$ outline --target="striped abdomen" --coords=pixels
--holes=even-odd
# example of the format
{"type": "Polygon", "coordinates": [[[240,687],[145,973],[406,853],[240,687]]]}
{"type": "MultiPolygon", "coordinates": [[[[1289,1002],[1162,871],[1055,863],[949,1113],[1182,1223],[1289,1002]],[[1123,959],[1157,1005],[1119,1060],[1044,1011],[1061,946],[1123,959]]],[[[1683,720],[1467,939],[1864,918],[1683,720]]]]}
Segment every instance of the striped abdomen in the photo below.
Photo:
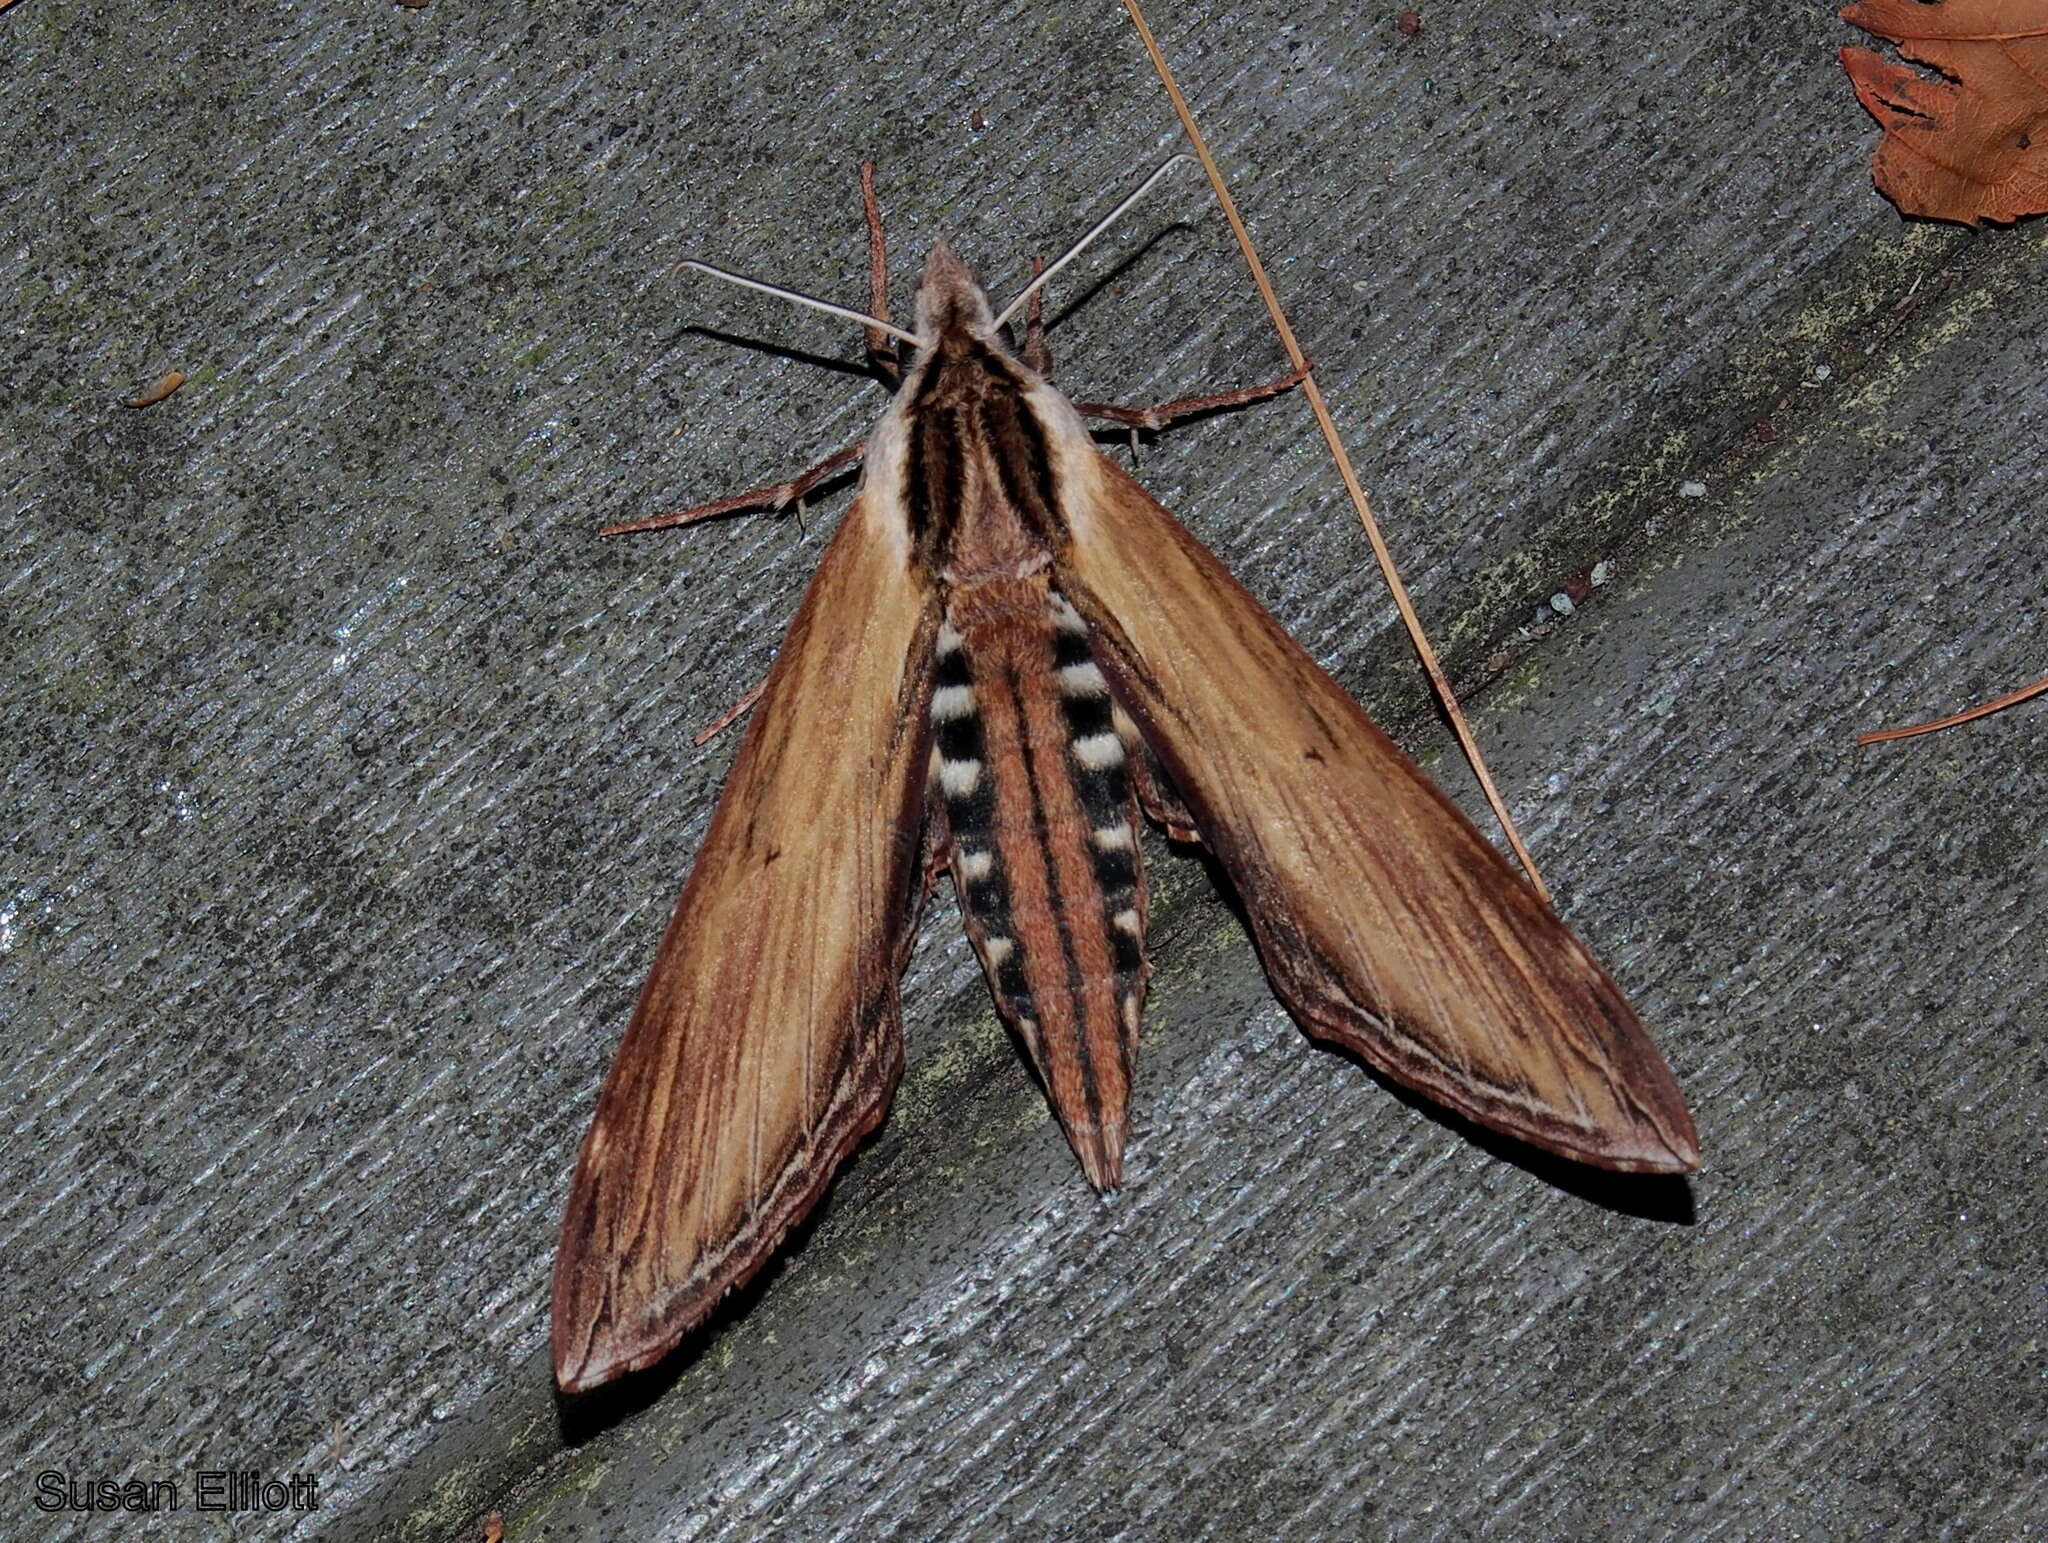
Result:
{"type": "Polygon", "coordinates": [[[1025,1043],[1089,1181],[1102,1190],[1119,1183],[1129,1086],[1147,969],[1142,948],[1146,903],[1132,790],[1125,768],[1128,731],[1091,656],[1084,623],[1041,575],[976,583],[955,590],[939,640],[931,711],[935,730],[933,775],[950,834],[951,864],[971,940],[984,964],[1000,1010],[1025,1043]]]}

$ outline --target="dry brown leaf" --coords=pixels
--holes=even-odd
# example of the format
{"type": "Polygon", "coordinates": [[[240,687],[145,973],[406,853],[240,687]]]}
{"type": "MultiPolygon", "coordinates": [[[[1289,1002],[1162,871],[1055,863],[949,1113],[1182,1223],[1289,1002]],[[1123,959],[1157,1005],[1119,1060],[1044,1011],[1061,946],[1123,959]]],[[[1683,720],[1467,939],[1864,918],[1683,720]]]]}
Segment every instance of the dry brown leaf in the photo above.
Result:
{"type": "Polygon", "coordinates": [[[152,385],[139,395],[125,401],[123,405],[130,408],[145,408],[162,402],[178,390],[189,379],[185,373],[174,369],[165,373],[152,385]]]}
{"type": "Polygon", "coordinates": [[[2048,209],[2048,0],[1864,0],[1841,11],[1842,19],[1895,44],[1904,59],[1933,67],[1939,77],[1916,71],[1865,48],[1842,48],[1840,56],[1859,99],[1885,131],[1871,163],[1878,188],[1906,214],[1968,223],[2005,222],[2048,209]]]}

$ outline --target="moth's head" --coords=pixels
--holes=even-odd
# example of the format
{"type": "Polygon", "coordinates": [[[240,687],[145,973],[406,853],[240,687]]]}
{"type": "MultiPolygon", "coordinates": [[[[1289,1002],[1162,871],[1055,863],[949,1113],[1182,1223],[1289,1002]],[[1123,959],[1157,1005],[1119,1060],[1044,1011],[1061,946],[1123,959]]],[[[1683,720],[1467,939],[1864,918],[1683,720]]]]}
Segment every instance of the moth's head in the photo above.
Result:
{"type": "Polygon", "coordinates": [[[976,279],[942,239],[931,252],[920,279],[916,299],[916,331],[930,352],[945,353],[950,338],[956,346],[970,339],[1001,347],[988,297],[976,279]]]}

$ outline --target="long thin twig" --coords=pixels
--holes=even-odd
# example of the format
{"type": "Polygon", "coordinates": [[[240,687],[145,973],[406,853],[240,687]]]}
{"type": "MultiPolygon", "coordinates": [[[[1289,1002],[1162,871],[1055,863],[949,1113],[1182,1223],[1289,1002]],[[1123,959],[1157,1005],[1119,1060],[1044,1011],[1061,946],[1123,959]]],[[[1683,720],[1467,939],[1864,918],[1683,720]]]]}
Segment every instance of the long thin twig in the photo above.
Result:
{"type": "Polygon", "coordinates": [[[1986,716],[2048,691],[2048,676],[2040,680],[1963,711],[1935,720],[1905,727],[1859,733],[1856,740],[1860,746],[1908,738],[1949,728],[1986,716]]]}
{"type": "Polygon", "coordinates": [[[1301,388],[1312,409],[1416,651],[1486,797],[1515,854],[1536,889],[1548,901],[1548,891],[1488,771],[1476,741],[1411,602],[1307,360],[1292,331],[1244,223],[1137,0],[1123,1],[1237,240],[1272,321],[1293,366],[1304,373],[1301,388]]]}

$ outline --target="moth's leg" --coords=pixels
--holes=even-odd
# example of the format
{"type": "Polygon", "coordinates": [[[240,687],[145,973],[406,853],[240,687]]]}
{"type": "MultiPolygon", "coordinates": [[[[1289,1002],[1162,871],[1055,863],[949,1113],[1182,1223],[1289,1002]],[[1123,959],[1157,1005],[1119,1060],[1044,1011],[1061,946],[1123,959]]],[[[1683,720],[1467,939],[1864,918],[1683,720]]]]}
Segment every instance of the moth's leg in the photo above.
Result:
{"type": "MultiPolygon", "coordinates": [[[[1044,289],[1033,290],[1027,305],[1027,322],[1023,353],[1024,361],[1028,367],[1045,379],[1051,380],[1053,372],[1053,360],[1046,340],[1043,303],[1044,289]]],[[[1035,282],[1046,266],[1042,256],[1033,256],[1032,276],[1035,282]]]]}
{"type": "Polygon", "coordinates": [[[1133,736],[1139,740],[1137,752],[1127,756],[1126,764],[1141,808],[1174,842],[1201,845],[1201,838],[1192,816],[1151,749],[1133,730],[1133,736]]]}
{"type": "MultiPolygon", "coordinates": [[[[1172,779],[1119,696],[1120,686],[1110,685],[1111,724],[1124,749],[1124,766],[1140,809],[1175,842],[1202,846],[1200,831],[1172,779]]],[[[1083,615],[1091,620],[1091,647],[1098,669],[1107,658],[1113,666],[1103,672],[1114,682],[1123,670],[1133,668],[1128,641],[1121,641],[1121,630],[1113,619],[1100,612],[1100,603],[1080,587],[1068,593],[1081,595],[1083,615]]]]}
{"type": "MultiPolygon", "coordinates": [[[[861,182],[865,217],[868,229],[871,278],[870,315],[884,321],[889,321],[886,246],[882,223],[874,188],[874,162],[864,161],[861,168],[861,182]]],[[[864,328],[868,362],[892,392],[901,380],[901,359],[889,334],[872,327],[864,328]]]]}
{"type": "Polygon", "coordinates": [[[1215,394],[1178,399],[1151,407],[1135,409],[1107,403],[1077,402],[1072,405],[1084,416],[1106,419],[1134,430],[1156,431],[1178,418],[1244,405],[1271,397],[1293,388],[1306,378],[1310,367],[1305,363],[1301,368],[1282,378],[1263,384],[1215,394]]]}
{"type": "Polygon", "coordinates": [[[927,813],[922,842],[922,880],[920,904],[928,900],[938,883],[940,876],[949,870],[953,856],[953,842],[943,797],[932,796],[926,799],[927,813]]]}
{"type": "Polygon", "coordinates": [[[701,747],[722,732],[756,705],[764,691],[767,682],[765,676],[715,720],[692,737],[693,747],[701,747]]]}
{"type": "MultiPolygon", "coordinates": [[[[794,477],[778,483],[670,513],[601,527],[599,535],[613,535],[679,526],[722,515],[764,509],[778,512],[794,503],[801,519],[803,502],[810,492],[859,462],[866,452],[865,438],[833,454],[794,477]]],[[[873,162],[863,162],[861,172],[864,209],[869,235],[871,278],[871,315],[888,321],[886,244],[873,184],[873,162]]],[[[703,746],[756,706],[767,684],[765,677],[692,738],[693,746],[703,746]]],[[[865,335],[870,364],[893,389],[900,377],[900,363],[887,333],[867,327],[865,335]]],[[[926,876],[927,894],[933,878],[926,876]]]]}
{"type": "MultiPolygon", "coordinates": [[[[683,525],[725,514],[761,509],[779,510],[794,502],[801,514],[802,500],[811,491],[857,462],[865,453],[865,440],[844,449],[790,480],[660,516],[609,525],[600,529],[599,535],[611,535],[683,525]]],[[[766,683],[765,678],[693,738],[692,744],[701,747],[746,713],[758,702],[766,683]]]]}
{"type": "Polygon", "coordinates": [[[747,492],[667,514],[603,526],[598,533],[605,536],[678,526],[722,515],[761,509],[778,511],[794,503],[801,517],[803,502],[810,492],[860,461],[867,447],[864,439],[845,448],[793,478],[747,492]]]}

